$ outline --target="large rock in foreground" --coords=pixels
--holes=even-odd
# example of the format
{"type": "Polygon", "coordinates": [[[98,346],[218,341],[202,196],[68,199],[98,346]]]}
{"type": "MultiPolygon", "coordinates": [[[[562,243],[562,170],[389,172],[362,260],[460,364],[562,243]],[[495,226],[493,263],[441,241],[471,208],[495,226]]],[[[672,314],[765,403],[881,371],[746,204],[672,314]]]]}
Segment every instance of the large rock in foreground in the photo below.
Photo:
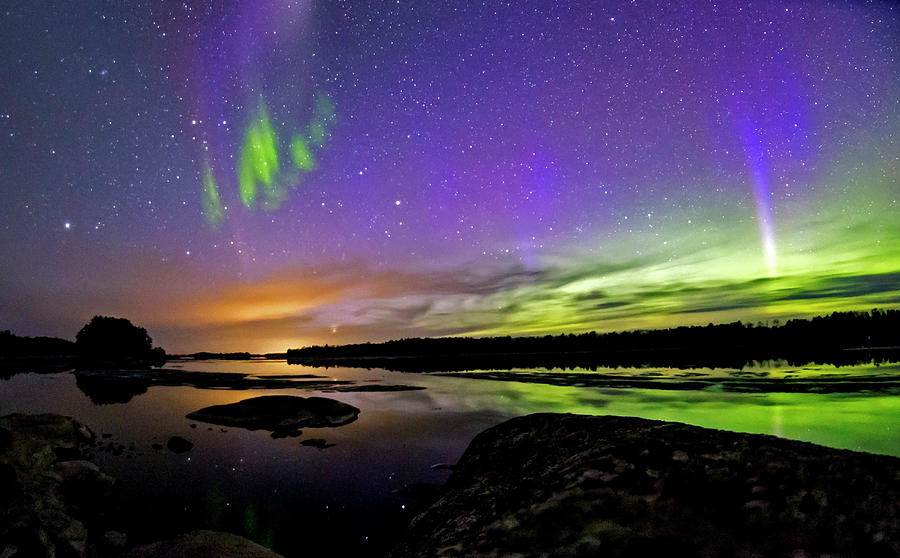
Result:
{"type": "Polygon", "coordinates": [[[627,417],[538,414],[513,419],[483,432],[472,441],[434,505],[413,520],[408,534],[393,552],[393,557],[420,556],[808,556],[813,555],[900,556],[900,459],[833,449],[769,436],[732,433],[679,424],[627,417]]]}
{"type": "Polygon", "coordinates": [[[69,417],[51,414],[28,415],[12,414],[0,418],[0,557],[57,556],[84,556],[90,553],[93,542],[98,539],[107,525],[106,506],[113,492],[114,479],[101,471],[97,466],[86,459],[94,435],[88,428],[69,417]]]}
{"type": "Polygon", "coordinates": [[[332,427],[345,425],[356,420],[360,410],[352,406],[333,399],[314,397],[305,398],[293,396],[272,395],[252,398],[231,404],[210,406],[188,414],[186,418],[219,425],[276,431],[294,430],[304,427],[332,427]]]}
{"type": "Polygon", "coordinates": [[[135,548],[130,551],[126,558],[268,558],[278,558],[281,556],[263,547],[242,537],[228,533],[202,530],[197,530],[166,540],[135,548]]]}

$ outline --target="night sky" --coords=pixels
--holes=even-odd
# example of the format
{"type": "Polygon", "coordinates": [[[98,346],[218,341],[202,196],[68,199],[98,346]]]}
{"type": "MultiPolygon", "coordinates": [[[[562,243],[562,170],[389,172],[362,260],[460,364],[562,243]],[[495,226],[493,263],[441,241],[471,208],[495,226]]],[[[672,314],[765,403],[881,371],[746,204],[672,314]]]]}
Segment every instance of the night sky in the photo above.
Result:
{"type": "Polygon", "coordinates": [[[0,327],[20,334],[70,337],[95,314],[129,317],[169,351],[224,350],[277,351],[302,345],[441,335],[513,335],[612,330],[740,320],[753,322],[847,310],[900,306],[900,62],[900,10],[894,2],[412,2],[268,1],[242,2],[4,2],[0,10],[0,327]]]}

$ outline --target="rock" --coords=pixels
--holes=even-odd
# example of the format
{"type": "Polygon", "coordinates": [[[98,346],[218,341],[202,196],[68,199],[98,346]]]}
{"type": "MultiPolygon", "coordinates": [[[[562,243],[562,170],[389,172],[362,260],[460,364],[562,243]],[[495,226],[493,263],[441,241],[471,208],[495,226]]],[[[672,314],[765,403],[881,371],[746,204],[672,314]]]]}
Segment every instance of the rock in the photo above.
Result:
{"type": "Polygon", "coordinates": [[[98,551],[99,556],[119,555],[123,553],[127,544],[127,538],[126,534],[116,531],[111,530],[104,533],[100,541],[98,551]]]}
{"type": "Polygon", "coordinates": [[[155,450],[160,450],[163,448],[162,444],[158,443],[153,443],[151,447],[155,450]]]}
{"type": "Polygon", "coordinates": [[[279,555],[257,544],[242,537],[228,533],[202,530],[196,530],[171,539],[134,548],[127,554],[127,558],[159,558],[180,557],[203,558],[278,558],[279,555]]]}
{"type": "Polygon", "coordinates": [[[83,460],[62,461],[56,465],[62,479],[62,490],[69,500],[80,506],[87,505],[95,505],[99,501],[111,497],[115,483],[115,479],[101,471],[97,465],[89,461],[83,460]]]}
{"type": "Polygon", "coordinates": [[[4,450],[11,445],[12,441],[12,433],[5,428],[0,427],[0,450],[4,450]]]}
{"type": "Polygon", "coordinates": [[[113,486],[115,481],[92,463],[84,459],[95,438],[91,430],[68,417],[50,414],[36,415],[12,414],[0,418],[0,428],[9,433],[8,443],[0,449],[0,556],[86,556],[90,538],[102,532],[113,486]]]}
{"type": "Polygon", "coordinates": [[[360,411],[354,407],[336,400],[318,397],[305,398],[293,396],[272,395],[252,398],[231,404],[210,406],[188,414],[188,419],[225,426],[236,426],[253,430],[260,429],[275,431],[291,431],[304,427],[333,427],[345,425],[356,420],[360,411]]]}
{"type": "Polygon", "coordinates": [[[6,505],[21,494],[21,488],[18,479],[18,475],[14,467],[7,463],[0,463],[0,505],[6,505]]]}
{"type": "Polygon", "coordinates": [[[391,554],[394,558],[416,556],[594,556],[674,555],[679,556],[900,555],[900,458],[865,454],[772,437],[712,430],[682,424],[625,417],[539,414],[516,418],[480,433],[471,443],[432,506],[413,520],[408,533],[391,554]]]}
{"type": "Polygon", "coordinates": [[[54,447],[53,450],[55,454],[58,461],[78,460],[82,457],[82,452],[80,448],[76,447],[54,447]]]}
{"type": "Polygon", "coordinates": [[[301,436],[303,432],[302,430],[283,430],[279,429],[271,432],[270,436],[274,439],[284,438],[289,437],[295,438],[301,436]]]}
{"type": "Polygon", "coordinates": [[[335,446],[335,444],[328,444],[325,439],[317,438],[304,439],[306,440],[301,441],[301,445],[306,446],[319,448],[320,450],[335,446]]]}
{"type": "Polygon", "coordinates": [[[194,447],[193,443],[184,438],[176,435],[169,438],[167,444],[167,448],[171,451],[177,454],[183,453],[189,451],[194,447]]]}

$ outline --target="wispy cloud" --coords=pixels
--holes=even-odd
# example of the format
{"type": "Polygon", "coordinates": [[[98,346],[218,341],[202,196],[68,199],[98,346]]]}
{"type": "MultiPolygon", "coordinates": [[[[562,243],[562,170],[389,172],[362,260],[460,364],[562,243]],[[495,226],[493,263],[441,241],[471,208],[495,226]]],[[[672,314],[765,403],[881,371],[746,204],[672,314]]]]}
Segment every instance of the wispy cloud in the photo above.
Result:
{"type": "Polygon", "coordinates": [[[866,308],[880,301],[900,305],[900,272],[820,276],[812,272],[773,277],[700,279],[682,264],[685,278],[668,283],[657,280],[669,263],[654,265],[644,261],[613,265],[585,265],[581,267],[528,269],[518,262],[496,262],[490,265],[414,271],[374,270],[358,263],[317,270],[295,269],[256,283],[233,285],[207,294],[182,310],[170,325],[180,336],[194,338],[206,348],[212,343],[199,341],[204,337],[216,337],[223,344],[243,337],[246,348],[265,345],[267,351],[314,343],[340,343],[416,336],[536,334],[667,326],[733,319],[755,320],[790,315],[802,315],[851,307],[866,308]]]}

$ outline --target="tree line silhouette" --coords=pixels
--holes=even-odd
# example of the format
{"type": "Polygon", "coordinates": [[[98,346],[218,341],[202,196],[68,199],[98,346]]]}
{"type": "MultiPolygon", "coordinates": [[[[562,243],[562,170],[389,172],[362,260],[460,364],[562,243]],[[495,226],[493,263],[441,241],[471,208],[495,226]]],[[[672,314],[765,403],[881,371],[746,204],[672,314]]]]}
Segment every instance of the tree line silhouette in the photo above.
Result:
{"type": "Polygon", "coordinates": [[[0,331],[0,356],[6,357],[39,356],[70,356],[75,354],[75,344],[71,341],[59,338],[49,337],[22,337],[12,334],[10,330],[0,331]]]}
{"type": "Polygon", "coordinates": [[[118,367],[128,365],[144,365],[161,366],[166,362],[166,353],[161,347],[152,347],[152,340],[145,328],[133,325],[128,319],[100,316],[95,316],[76,333],[76,342],[52,337],[19,337],[7,330],[0,332],[0,366],[14,371],[23,366],[27,369],[45,368],[51,370],[70,365],[77,367],[118,367]]]}
{"type": "Polygon", "coordinates": [[[377,367],[405,371],[456,370],[487,368],[534,367],[662,366],[685,367],[703,366],[726,367],[741,367],[749,362],[782,359],[794,365],[812,362],[845,365],[863,362],[882,362],[898,360],[900,356],[900,310],[874,310],[868,311],[837,312],[809,319],[792,319],[783,323],[775,320],[770,324],[745,324],[739,321],[731,323],[619,332],[548,335],[541,337],[488,337],[410,338],[377,343],[314,346],[287,350],[288,362],[308,365],[377,367]]]}

